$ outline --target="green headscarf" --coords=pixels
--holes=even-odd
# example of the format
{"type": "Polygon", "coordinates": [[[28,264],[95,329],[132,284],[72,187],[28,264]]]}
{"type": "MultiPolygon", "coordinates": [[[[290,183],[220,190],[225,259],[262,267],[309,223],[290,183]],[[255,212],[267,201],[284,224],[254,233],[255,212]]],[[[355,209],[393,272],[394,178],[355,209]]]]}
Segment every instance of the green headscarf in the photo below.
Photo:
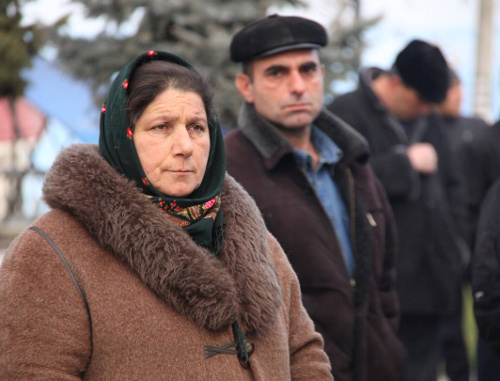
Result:
{"type": "Polygon", "coordinates": [[[128,81],[132,74],[139,66],[155,60],[168,61],[190,69],[197,72],[187,61],[173,54],[157,51],[150,51],[136,57],[123,67],[113,81],[101,111],[99,146],[101,155],[119,172],[135,182],[140,189],[157,205],[163,209],[169,216],[186,230],[196,243],[209,249],[217,255],[220,249],[224,222],[223,214],[220,208],[220,195],[223,185],[226,167],[225,152],[221,128],[217,119],[208,120],[210,139],[210,149],[207,167],[201,185],[189,195],[183,198],[173,198],[163,194],[154,187],[147,178],[138,157],[133,140],[133,135],[130,129],[127,112],[128,81]],[[204,213],[205,218],[193,219],[190,210],[204,213]]]}

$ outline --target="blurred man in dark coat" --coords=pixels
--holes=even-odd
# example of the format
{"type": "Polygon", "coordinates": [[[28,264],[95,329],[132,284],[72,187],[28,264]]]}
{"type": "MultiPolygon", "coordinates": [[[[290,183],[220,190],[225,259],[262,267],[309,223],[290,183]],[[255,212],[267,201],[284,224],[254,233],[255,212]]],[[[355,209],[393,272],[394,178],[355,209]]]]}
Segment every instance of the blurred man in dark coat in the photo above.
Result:
{"type": "Polygon", "coordinates": [[[464,187],[455,165],[450,159],[450,153],[443,127],[430,128],[427,117],[433,105],[443,101],[449,86],[448,65],[439,48],[420,40],[413,40],[398,54],[392,68],[387,71],[376,68],[363,69],[360,74],[359,87],[354,91],[339,97],[329,106],[329,110],[343,119],[367,138],[372,152],[371,162],[386,190],[393,208],[399,235],[400,253],[397,263],[398,280],[397,285],[402,311],[399,336],[408,350],[409,364],[404,380],[421,381],[435,380],[441,355],[444,320],[454,310],[458,302],[458,289],[462,270],[461,257],[466,248],[460,234],[465,228],[464,187]]]}
{"type": "Polygon", "coordinates": [[[495,260],[493,248],[484,249],[485,245],[491,245],[495,242],[492,221],[495,221],[493,211],[487,209],[495,203],[492,199],[498,194],[492,190],[490,197],[490,201],[486,202],[485,198],[490,189],[500,176],[500,121],[494,125],[465,147],[463,154],[465,169],[469,179],[468,188],[468,204],[470,219],[474,228],[472,236],[472,245],[477,248],[473,253],[473,260],[472,283],[474,292],[474,298],[476,317],[481,333],[478,341],[477,358],[478,381],[496,381],[500,379],[500,356],[492,351],[481,337],[485,337],[488,342],[495,338],[496,332],[486,333],[488,326],[488,320],[494,317],[496,292],[491,292],[496,285],[490,280],[495,278],[495,267],[488,268],[490,261],[495,260]],[[482,213],[489,215],[484,217],[483,228],[478,227],[481,208],[486,210],[482,213]],[[481,257],[476,259],[476,255],[481,255],[485,254],[481,257]]]}
{"type": "Polygon", "coordinates": [[[499,359],[500,357],[500,237],[500,177],[498,177],[487,193],[482,204],[477,232],[476,251],[477,256],[473,260],[473,281],[475,297],[475,314],[478,325],[480,335],[494,352],[499,359]]]}
{"type": "Polygon", "coordinates": [[[495,381],[500,379],[500,177],[498,177],[486,194],[480,210],[474,253],[472,260],[472,282],[474,297],[474,312],[479,332],[480,339],[478,349],[478,381],[495,381]]]}
{"type": "MultiPolygon", "coordinates": [[[[487,130],[488,124],[482,119],[478,117],[467,117],[462,115],[461,111],[462,95],[463,91],[461,82],[455,71],[450,68],[450,86],[443,102],[436,105],[435,111],[428,116],[431,127],[436,124],[442,124],[446,131],[453,162],[456,162],[467,188],[472,176],[467,169],[464,152],[471,143],[487,130]]],[[[458,288],[459,302],[456,306],[455,312],[447,319],[445,326],[445,335],[443,345],[443,355],[446,373],[450,381],[468,381],[470,376],[470,370],[466,345],[463,330],[463,323],[462,314],[463,306],[461,302],[462,296],[462,288],[458,288]]],[[[469,248],[472,249],[472,238],[475,228],[476,218],[467,218],[467,228],[463,237],[469,244],[469,248]]],[[[464,271],[462,283],[467,285],[470,280],[470,254],[464,257],[464,271]]]]}

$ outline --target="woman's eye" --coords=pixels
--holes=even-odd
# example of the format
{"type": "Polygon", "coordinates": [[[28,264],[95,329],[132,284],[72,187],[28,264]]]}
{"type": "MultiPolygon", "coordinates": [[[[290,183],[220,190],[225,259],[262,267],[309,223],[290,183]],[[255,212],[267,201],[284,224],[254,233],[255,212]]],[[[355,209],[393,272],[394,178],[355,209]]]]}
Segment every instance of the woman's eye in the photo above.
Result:
{"type": "Polygon", "coordinates": [[[156,125],[151,129],[156,130],[163,130],[167,128],[167,125],[165,124],[158,124],[160,125],[156,125]]]}
{"type": "Polygon", "coordinates": [[[197,124],[190,126],[189,129],[195,132],[202,132],[206,130],[205,126],[198,124],[197,124]]]}

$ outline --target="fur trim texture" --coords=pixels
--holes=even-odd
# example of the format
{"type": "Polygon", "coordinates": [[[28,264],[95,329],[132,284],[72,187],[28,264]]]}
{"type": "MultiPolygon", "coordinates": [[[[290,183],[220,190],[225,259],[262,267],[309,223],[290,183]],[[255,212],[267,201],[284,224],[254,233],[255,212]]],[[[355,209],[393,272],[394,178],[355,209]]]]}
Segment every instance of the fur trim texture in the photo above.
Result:
{"type": "Polygon", "coordinates": [[[164,213],[154,205],[127,179],[120,175],[100,156],[96,145],[84,144],[69,147],[61,152],[47,176],[43,189],[44,199],[50,207],[70,212],[90,233],[99,243],[132,268],[140,279],[153,291],[173,308],[199,325],[212,330],[219,330],[230,324],[237,318],[247,332],[260,333],[270,326],[282,302],[281,293],[269,252],[266,227],[254,202],[238,183],[227,174],[222,194],[222,207],[226,221],[225,238],[219,258],[214,257],[209,251],[195,244],[187,233],[165,217],[164,213]]]}

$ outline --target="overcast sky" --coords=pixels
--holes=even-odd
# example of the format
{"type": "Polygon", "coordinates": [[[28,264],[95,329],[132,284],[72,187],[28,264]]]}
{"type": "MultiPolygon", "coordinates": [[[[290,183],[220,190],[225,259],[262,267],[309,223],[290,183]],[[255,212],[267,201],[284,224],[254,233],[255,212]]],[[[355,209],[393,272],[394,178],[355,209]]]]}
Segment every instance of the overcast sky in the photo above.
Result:
{"type": "MultiPolygon", "coordinates": [[[[364,53],[362,65],[367,66],[375,65],[385,68],[390,67],[397,53],[413,38],[420,38],[439,45],[449,62],[457,71],[463,82],[465,92],[462,104],[462,109],[465,114],[473,114],[473,101],[476,46],[479,0],[360,0],[362,17],[371,18],[379,15],[383,16],[382,20],[365,35],[369,47],[364,53]]],[[[493,51],[494,62],[492,64],[493,71],[492,90],[492,119],[500,119],[500,2],[494,0],[496,7],[494,11],[494,21],[495,31],[493,51]]],[[[307,13],[287,9],[285,13],[302,15],[310,17],[327,26],[329,21],[329,15],[335,12],[333,2],[326,0],[310,0],[311,8],[307,13]]]]}
{"type": "MultiPolygon", "coordinates": [[[[465,114],[472,114],[476,47],[476,31],[479,0],[361,0],[361,16],[369,18],[379,15],[383,16],[382,21],[365,35],[369,46],[363,57],[363,66],[375,65],[388,68],[392,63],[396,54],[413,38],[420,38],[438,44],[451,64],[456,68],[464,84],[465,92],[462,108],[465,114]]],[[[90,23],[83,21],[83,17],[74,4],[67,4],[69,0],[39,0],[27,5],[25,10],[27,22],[37,18],[49,23],[54,21],[61,15],[72,12],[71,30],[74,34],[85,35],[102,28],[102,22],[96,20],[90,23]]],[[[497,1],[497,6],[494,12],[495,38],[494,39],[492,97],[493,119],[500,119],[500,5],[497,1]]],[[[309,0],[311,6],[308,11],[288,9],[281,9],[279,13],[294,14],[312,18],[327,26],[332,16],[337,10],[334,2],[330,0],[309,0]]],[[[134,21],[118,32],[123,33],[134,32],[134,21]]],[[[135,14],[136,20],[141,17],[140,10],[135,14]]]]}

